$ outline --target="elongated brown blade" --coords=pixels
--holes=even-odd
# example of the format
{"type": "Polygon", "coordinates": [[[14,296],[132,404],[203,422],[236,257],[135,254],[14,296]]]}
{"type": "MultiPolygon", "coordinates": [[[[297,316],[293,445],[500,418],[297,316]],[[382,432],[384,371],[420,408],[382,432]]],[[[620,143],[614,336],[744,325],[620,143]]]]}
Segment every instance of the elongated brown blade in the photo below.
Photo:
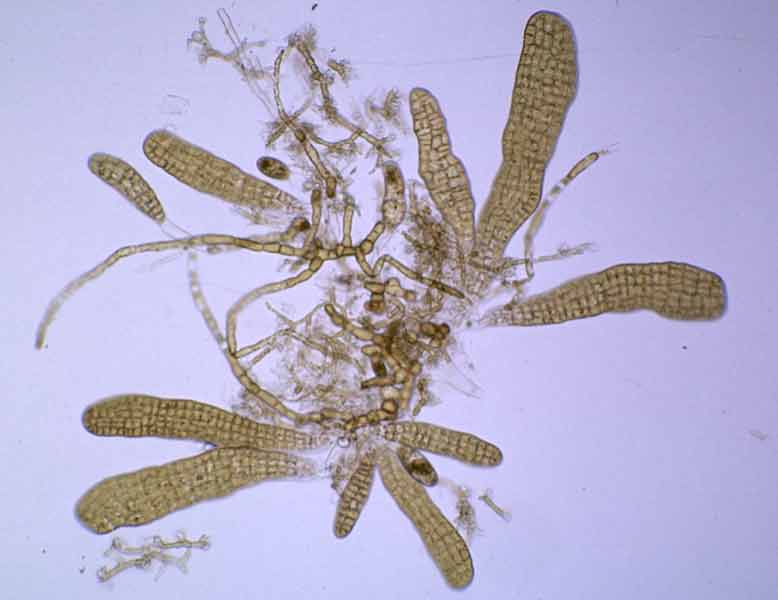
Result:
{"type": "Polygon", "coordinates": [[[342,538],[347,536],[353,528],[369,496],[373,481],[375,465],[371,456],[365,455],[361,460],[349,479],[339,499],[335,517],[334,530],[336,537],[342,538]]]}
{"type": "Polygon", "coordinates": [[[266,449],[287,450],[300,450],[314,448],[321,445],[316,437],[294,429],[260,423],[214,406],[188,399],[167,399],[144,395],[120,395],[103,400],[87,408],[82,417],[83,426],[93,434],[102,436],[153,437],[199,440],[220,446],[243,446],[266,449]]]}
{"type": "Polygon", "coordinates": [[[158,223],[163,223],[166,219],[163,207],[152,187],[132,165],[117,157],[103,153],[95,153],[88,158],[88,166],[91,172],[116,190],[139,210],[158,223]]]}
{"type": "Polygon", "coordinates": [[[498,447],[474,435],[418,421],[390,422],[383,426],[382,434],[388,440],[398,442],[412,448],[424,449],[434,453],[448,456],[467,463],[490,466],[498,465],[502,460],[502,453],[498,447]]]}
{"type": "Polygon", "coordinates": [[[422,485],[414,480],[407,472],[394,452],[384,451],[378,455],[379,472],[385,487],[401,509],[411,521],[422,539],[427,549],[449,585],[456,588],[466,587],[472,580],[474,573],[472,561],[466,542],[430,498],[422,485]]]}
{"type": "Polygon", "coordinates": [[[410,108],[413,120],[413,128],[417,139],[419,151],[419,174],[423,180],[431,198],[445,220],[452,228],[463,249],[470,250],[474,236],[474,201],[466,171],[460,159],[453,153],[445,119],[435,98],[427,89],[415,88],[410,93],[410,108]]]}
{"type": "Polygon", "coordinates": [[[486,314],[481,322],[486,325],[513,325],[524,326],[552,324],[593,316],[608,312],[626,312],[643,309],[650,310],[664,317],[681,320],[708,320],[721,317],[726,307],[726,292],[723,280],[715,273],[685,263],[665,262],[663,263],[623,264],[614,266],[600,272],[583,276],[544,293],[530,297],[523,301],[509,303],[486,314]]]}
{"type": "Polygon", "coordinates": [[[76,514],[83,524],[97,533],[107,533],[123,526],[132,526],[145,524],[202,501],[226,496],[243,487],[266,480],[308,475],[312,474],[313,468],[306,460],[285,453],[260,450],[253,448],[216,448],[192,457],[107,478],[90,489],[77,503],[76,514]]]}
{"type": "Polygon", "coordinates": [[[290,211],[300,211],[302,207],[298,200],[280,189],[245,172],[235,165],[165,130],[155,130],[146,137],[143,143],[143,149],[146,156],[150,161],[186,185],[199,191],[217,197],[234,204],[259,209],[270,209],[290,211]]]}
{"type": "Polygon", "coordinates": [[[541,197],[543,178],[547,164],[553,153],[567,109],[575,94],[577,77],[576,52],[572,30],[564,18],[554,13],[538,12],[531,17],[525,28],[523,46],[516,74],[509,115],[502,139],[503,161],[494,180],[491,192],[479,216],[476,235],[477,257],[482,261],[498,259],[517,230],[536,209],[541,197]]]}

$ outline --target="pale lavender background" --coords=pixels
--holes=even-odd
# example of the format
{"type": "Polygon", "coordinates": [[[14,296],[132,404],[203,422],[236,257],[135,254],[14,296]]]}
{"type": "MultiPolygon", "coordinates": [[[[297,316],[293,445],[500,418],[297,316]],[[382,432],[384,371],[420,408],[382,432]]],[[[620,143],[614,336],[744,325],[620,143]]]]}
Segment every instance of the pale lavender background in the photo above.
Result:
{"type": "MultiPolygon", "coordinates": [[[[507,526],[479,504],[482,533],[472,545],[477,577],[463,596],[475,598],[717,598],[778,598],[778,399],[775,363],[776,120],[778,11],[774,2],[583,2],[332,2],[278,2],[231,3],[230,12],[243,35],[279,40],[307,21],[319,27],[322,43],[354,61],[366,90],[380,85],[425,86],[437,94],[478,199],[484,198],[493,176],[524,23],[539,8],[558,10],[573,23],[579,44],[580,85],[547,176],[549,186],[586,152],[617,142],[617,151],[578,180],[556,206],[538,241],[540,252],[564,242],[596,241],[599,252],[541,268],[534,291],[620,261],[685,260],[720,272],[731,291],[726,318],[714,324],[677,324],[646,314],[606,317],[557,327],[479,332],[462,338],[482,389],[477,400],[451,393],[427,418],[485,436],[501,445],[506,459],[499,469],[478,471],[439,458],[438,470],[479,490],[489,486],[514,515],[507,526]]],[[[4,598],[250,598],[314,597],[427,598],[451,596],[410,525],[378,484],[355,532],[344,542],[330,533],[336,497],[326,484],[269,484],[185,511],[145,528],[122,532],[130,542],[152,533],[211,534],[214,548],[192,557],[190,573],[127,573],[108,586],[99,586],[92,575],[110,538],[89,534],[72,517],[75,498],[103,476],[191,454],[197,444],[92,438],[79,425],[84,406],[109,394],[136,391],[228,404],[238,388],[188,299],[182,257],[161,264],[148,255],[123,265],[78,295],[61,313],[44,352],[32,351],[34,327],[56,289],[120,245],[161,238],[158,230],[87,172],[86,157],[96,150],[110,151],[141,167],[161,196],[173,220],[193,231],[215,231],[236,223],[225,207],[190,192],[144,161],[139,142],[152,129],[168,125],[249,169],[258,154],[259,109],[230,68],[199,65],[183,42],[201,14],[218,30],[215,2],[164,3],[22,2],[5,9],[0,44],[2,163],[0,218],[4,236],[0,257],[5,303],[1,340],[0,393],[3,405],[0,573],[4,598]],[[173,115],[164,100],[170,94],[189,99],[185,114],[173,115]]],[[[203,278],[215,299],[224,303],[245,289],[247,273],[263,283],[272,262],[253,260],[202,261],[203,278]]],[[[433,494],[450,515],[453,499],[439,490],[433,494]]],[[[402,164],[413,173],[415,160],[411,144],[402,164]]]]}

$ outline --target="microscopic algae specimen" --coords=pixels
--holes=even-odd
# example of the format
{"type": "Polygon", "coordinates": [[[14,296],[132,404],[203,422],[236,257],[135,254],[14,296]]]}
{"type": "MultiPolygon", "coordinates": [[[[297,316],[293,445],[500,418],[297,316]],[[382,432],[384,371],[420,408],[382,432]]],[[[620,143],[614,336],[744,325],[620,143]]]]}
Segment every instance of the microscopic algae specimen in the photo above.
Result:
{"type": "MultiPolygon", "coordinates": [[[[726,293],[722,279],[710,270],[679,262],[621,264],[574,279],[544,293],[526,297],[522,290],[540,263],[575,256],[586,248],[567,249],[552,256],[535,256],[533,241],[550,205],[563,189],[607,151],[589,153],[544,198],[543,181],[577,85],[577,57],[570,24],[559,14],[539,11],[527,22],[502,140],[502,158],[490,193],[476,215],[476,199],[437,98],[421,86],[406,95],[395,89],[365,102],[363,112],[344,114],[336,95],[351,75],[349,62],[330,56],[322,59],[313,29],[297,31],[269,60],[258,60],[256,52],[269,51],[263,42],[249,42],[238,34],[225,10],[218,14],[234,46],[224,53],[212,45],[202,20],[188,40],[202,61],[231,64],[269,112],[264,153],[257,161],[258,176],[204,149],[207,144],[163,129],[150,132],[141,145],[148,160],[186,186],[226,202],[251,221],[271,229],[248,237],[208,232],[122,247],[64,287],[51,301],[37,329],[36,346],[42,348],[54,319],[74,293],[120,261],[139,254],[177,251],[186,254],[191,298],[241,389],[240,415],[191,399],[170,399],[135,393],[110,397],[85,408],[83,426],[94,435],[198,440],[211,446],[195,456],[106,478],[84,493],[75,510],[82,523],[97,534],[155,521],[174,511],[271,479],[328,480],[339,495],[333,528],[336,538],[348,537],[366,508],[376,475],[416,530],[448,585],[465,588],[475,575],[466,539],[475,526],[468,489],[456,485],[459,514],[453,524],[426,492],[443,480],[429,455],[440,455],[482,468],[498,468],[504,455],[496,445],[474,434],[415,419],[434,400],[429,388],[430,374],[456,351],[458,334],[469,328],[549,325],[611,312],[649,310],[672,320],[713,320],[725,313],[726,293]],[[202,255],[235,250],[279,257],[289,275],[248,285],[223,316],[213,313],[196,266],[202,255]],[[391,142],[402,129],[405,98],[418,148],[418,181],[410,178],[391,142]],[[356,162],[370,161],[365,177],[375,178],[374,220],[359,240],[353,237],[355,219],[370,219],[370,203],[351,192],[356,162]],[[246,341],[239,315],[261,302],[277,318],[278,328],[264,338],[246,341]],[[290,317],[270,301],[295,287],[307,290],[310,303],[302,317],[290,317]],[[288,70],[303,79],[304,97],[290,101],[282,91],[288,70]],[[523,257],[504,255],[520,227],[525,226],[523,257]],[[481,312],[480,306],[508,288],[514,296],[481,312]],[[278,380],[269,382],[267,365],[278,380]]],[[[137,169],[108,153],[91,155],[88,168],[160,226],[167,220],[161,201],[137,169]]],[[[164,549],[197,544],[184,539],[153,548],[106,571],[106,579],[130,567],[168,559],[164,549]]],[[[479,498],[500,516],[508,516],[485,491],[479,498]]]]}

